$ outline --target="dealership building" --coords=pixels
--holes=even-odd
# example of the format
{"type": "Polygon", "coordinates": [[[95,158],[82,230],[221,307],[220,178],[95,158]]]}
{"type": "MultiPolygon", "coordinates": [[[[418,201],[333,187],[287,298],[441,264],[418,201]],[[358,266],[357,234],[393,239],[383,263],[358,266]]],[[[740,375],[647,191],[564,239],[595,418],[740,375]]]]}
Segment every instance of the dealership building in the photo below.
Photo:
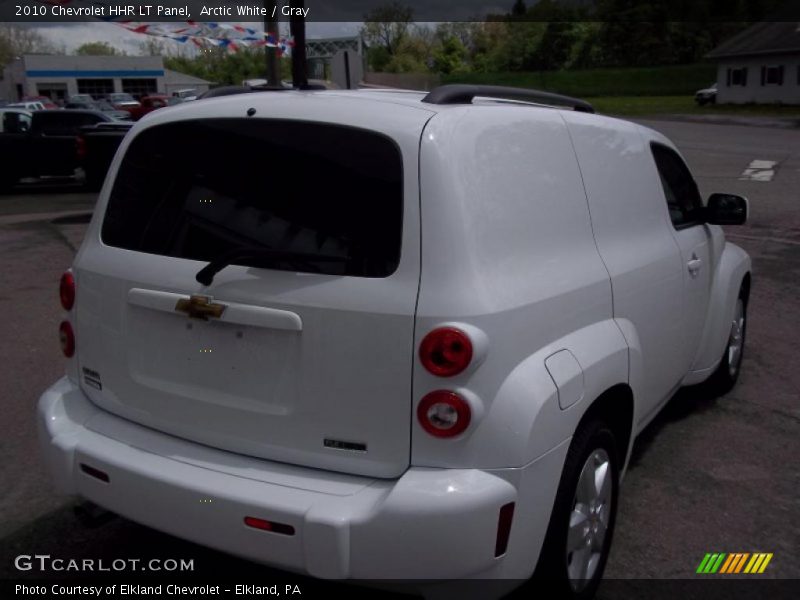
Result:
{"type": "Polygon", "coordinates": [[[47,96],[54,100],[62,100],[77,94],[90,94],[97,97],[116,92],[126,92],[136,96],[152,94],[170,94],[182,89],[195,89],[199,94],[209,89],[211,82],[189,75],[166,69],[161,56],[90,56],[36,55],[32,54],[20,56],[5,67],[0,84],[0,99],[15,101],[27,96],[47,96]]]}

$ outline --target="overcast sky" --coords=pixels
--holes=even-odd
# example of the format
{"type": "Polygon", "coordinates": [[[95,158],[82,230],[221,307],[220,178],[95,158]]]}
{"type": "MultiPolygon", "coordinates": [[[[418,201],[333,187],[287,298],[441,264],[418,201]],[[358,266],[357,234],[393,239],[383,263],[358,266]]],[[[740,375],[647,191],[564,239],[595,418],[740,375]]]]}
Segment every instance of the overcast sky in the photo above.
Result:
{"type": "MultiPolygon", "coordinates": [[[[142,42],[153,36],[133,33],[113,23],[100,22],[92,23],[56,24],[45,26],[30,24],[49,41],[59,47],[64,46],[69,53],[83,43],[97,41],[104,41],[129,54],[138,54],[142,42]]],[[[362,23],[334,22],[307,22],[307,38],[311,39],[316,38],[352,36],[358,33],[362,23]]],[[[169,46],[180,48],[186,46],[165,38],[155,37],[169,46]]],[[[281,23],[283,35],[288,35],[288,23],[281,23]]],[[[251,23],[242,23],[246,26],[251,27],[257,24],[251,23]]],[[[171,25],[178,26],[177,22],[171,25]]]]}

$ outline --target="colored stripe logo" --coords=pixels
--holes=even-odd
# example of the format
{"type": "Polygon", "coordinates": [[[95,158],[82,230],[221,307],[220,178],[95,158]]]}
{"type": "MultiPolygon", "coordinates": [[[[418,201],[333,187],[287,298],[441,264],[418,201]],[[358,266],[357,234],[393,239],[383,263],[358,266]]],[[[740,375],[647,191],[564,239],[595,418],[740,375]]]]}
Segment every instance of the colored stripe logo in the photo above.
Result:
{"type": "Polygon", "coordinates": [[[701,574],[714,574],[718,573],[723,574],[762,574],[773,557],[773,553],[707,553],[697,568],[696,573],[701,574]]]}

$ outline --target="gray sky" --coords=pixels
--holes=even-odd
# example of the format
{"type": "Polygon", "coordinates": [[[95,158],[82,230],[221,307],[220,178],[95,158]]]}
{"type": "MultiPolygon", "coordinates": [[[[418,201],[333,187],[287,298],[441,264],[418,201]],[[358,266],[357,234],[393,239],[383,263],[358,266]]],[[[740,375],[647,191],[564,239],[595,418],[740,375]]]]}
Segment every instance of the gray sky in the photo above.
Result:
{"type": "MultiPolygon", "coordinates": [[[[132,33],[113,23],[98,22],[90,23],[56,24],[45,26],[34,24],[32,28],[37,30],[49,41],[58,46],[64,46],[68,53],[84,43],[95,41],[104,41],[130,54],[137,54],[141,43],[152,37],[144,34],[132,33]]],[[[307,27],[307,38],[341,37],[354,35],[358,33],[362,23],[334,22],[308,22],[307,27]]],[[[154,37],[177,49],[190,46],[183,45],[165,38],[154,37]]],[[[288,23],[282,23],[282,32],[285,27],[288,35],[288,23]]],[[[244,26],[253,27],[254,23],[243,23],[244,26]]]]}

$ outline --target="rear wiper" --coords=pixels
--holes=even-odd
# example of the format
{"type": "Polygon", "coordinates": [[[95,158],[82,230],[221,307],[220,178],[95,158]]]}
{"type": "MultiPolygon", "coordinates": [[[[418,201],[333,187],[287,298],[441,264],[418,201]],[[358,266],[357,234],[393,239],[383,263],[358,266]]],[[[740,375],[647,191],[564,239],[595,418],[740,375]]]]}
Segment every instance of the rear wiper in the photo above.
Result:
{"type": "Polygon", "coordinates": [[[319,255],[263,248],[238,247],[222,254],[214,259],[196,274],[196,280],[200,283],[207,286],[212,284],[215,275],[234,261],[244,259],[275,259],[301,263],[332,262],[347,262],[350,258],[343,256],[319,255]]]}

